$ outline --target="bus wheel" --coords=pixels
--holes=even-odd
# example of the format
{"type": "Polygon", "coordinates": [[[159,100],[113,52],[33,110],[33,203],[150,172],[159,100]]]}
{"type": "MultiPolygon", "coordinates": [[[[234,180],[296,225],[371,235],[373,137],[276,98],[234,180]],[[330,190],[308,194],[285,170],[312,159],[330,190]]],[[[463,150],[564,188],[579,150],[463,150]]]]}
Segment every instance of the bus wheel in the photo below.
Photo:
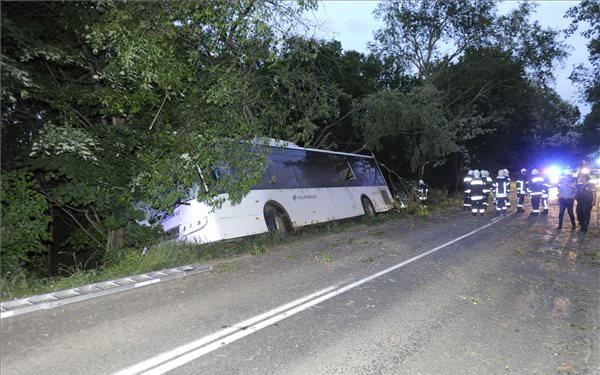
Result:
{"type": "Polygon", "coordinates": [[[365,216],[370,218],[375,217],[376,213],[376,212],[372,203],[368,198],[364,197],[361,199],[363,208],[365,213],[365,216]]]}
{"type": "Polygon", "coordinates": [[[286,215],[276,208],[271,206],[265,207],[265,219],[269,232],[274,233],[278,233],[285,234],[289,232],[289,228],[286,222],[286,215]]]}

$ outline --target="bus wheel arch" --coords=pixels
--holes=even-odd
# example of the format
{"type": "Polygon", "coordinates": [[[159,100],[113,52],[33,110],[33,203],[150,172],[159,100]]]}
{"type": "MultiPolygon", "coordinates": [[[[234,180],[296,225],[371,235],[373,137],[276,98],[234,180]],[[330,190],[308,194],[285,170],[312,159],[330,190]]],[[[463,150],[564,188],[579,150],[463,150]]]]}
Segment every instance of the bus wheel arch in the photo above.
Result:
{"type": "Polygon", "coordinates": [[[367,217],[371,218],[376,216],[376,211],[373,204],[370,199],[370,198],[365,195],[361,195],[361,202],[364,210],[364,214],[366,218],[367,217]]]}
{"type": "Polygon", "coordinates": [[[282,205],[275,201],[266,202],[263,210],[265,222],[269,231],[273,233],[281,233],[285,234],[293,232],[293,226],[290,218],[287,212],[282,205]]]}

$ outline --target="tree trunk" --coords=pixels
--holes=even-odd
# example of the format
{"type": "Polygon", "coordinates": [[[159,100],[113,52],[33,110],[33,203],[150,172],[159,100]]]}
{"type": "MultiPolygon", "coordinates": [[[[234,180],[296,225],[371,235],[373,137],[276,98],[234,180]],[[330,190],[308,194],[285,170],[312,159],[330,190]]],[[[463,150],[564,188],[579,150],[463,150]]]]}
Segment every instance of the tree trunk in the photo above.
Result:
{"type": "Polygon", "coordinates": [[[124,236],[124,228],[120,228],[118,229],[109,231],[107,237],[107,241],[106,250],[108,251],[114,248],[123,244],[124,236]]]}
{"type": "Polygon", "coordinates": [[[425,166],[429,162],[427,161],[420,161],[417,170],[417,174],[418,178],[416,179],[420,180],[423,179],[425,166]]]}
{"type": "Polygon", "coordinates": [[[459,155],[455,155],[455,161],[456,172],[455,187],[454,191],[457,192],[459,191],[459,186],[461,181],[462,171],[464,164],[464,159],[459,155]]]}

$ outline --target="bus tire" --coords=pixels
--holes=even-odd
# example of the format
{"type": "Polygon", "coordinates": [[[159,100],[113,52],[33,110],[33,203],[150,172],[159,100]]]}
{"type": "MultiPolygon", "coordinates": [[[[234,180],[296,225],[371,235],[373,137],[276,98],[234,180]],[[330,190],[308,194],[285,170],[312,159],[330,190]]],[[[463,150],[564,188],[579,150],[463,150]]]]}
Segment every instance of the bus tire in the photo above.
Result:
{"type": "Polygon", "coordinates": [[[264,211],[264,215],[266,224],[269,232],[274,233],[287,234],[292,231],[291,224],[289,217],[285,211],[282,207],[278,207],[274,205],[266,205],[264,211]]]}
{"type": "Polygon", "coordinates": [[[376,212],[374,207],[372,203],[369,198],[365,197],[364,196],[361,200],[363,208],[365,213],[365,217],[367,217],[372,218],[376,216],[376,212]]]}

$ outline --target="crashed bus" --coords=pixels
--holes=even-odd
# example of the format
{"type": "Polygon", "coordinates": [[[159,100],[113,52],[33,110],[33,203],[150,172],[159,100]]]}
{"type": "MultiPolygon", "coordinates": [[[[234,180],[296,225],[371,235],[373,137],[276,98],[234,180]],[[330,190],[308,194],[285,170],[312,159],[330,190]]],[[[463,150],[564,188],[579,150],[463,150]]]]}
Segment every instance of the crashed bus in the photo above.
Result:
{"type": "MultiPolygon", "coordinates": [[[[238,203],[230,202],[226,193],[221,193],[222,205],[213,205],[193,198],[175,207],[173,213],[162,219],[160,223],[167,234],[174,239],[199,243],[213,242],[269,232],[279,232],[286,233],[307,225],[360,216],[373,216],[377,213],[390,210],[393,206],[393,200],[385,180],[373,156],[305,148],[289,142],[270,140],[267,149],[268,162],[261,181],[238,203]]],[[[215,167],[211,176],[217,181],[225,170],[215,167]]]]}

